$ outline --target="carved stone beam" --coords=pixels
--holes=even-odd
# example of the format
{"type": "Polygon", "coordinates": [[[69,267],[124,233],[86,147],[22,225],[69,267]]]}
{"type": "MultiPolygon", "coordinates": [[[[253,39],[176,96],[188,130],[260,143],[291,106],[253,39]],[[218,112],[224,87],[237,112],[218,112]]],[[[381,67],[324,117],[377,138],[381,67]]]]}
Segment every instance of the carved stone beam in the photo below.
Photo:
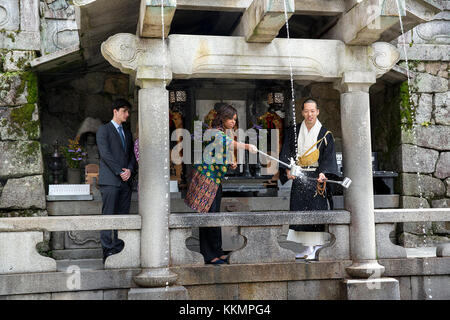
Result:
{"type": "Polygon", "coordinates": [[[233,35],[240,36],[245,36],[246,41],[251,42],[270,42],[279,34],[280,29],[286,24],[285,5],[288,19],[293,15],[295,5],[294,0],[254,0],[245,11],[233,35]]]}
{"type": "MultiPolygon", "coordinates": [[[[364,0],[354,6],[340,18],[336,25],[325,34],[324,38],[331,39],[339,39],[350,45],[368,45],[379,40],[384,32],[393,26],[398,22],[398,17],[399,11],[397,8],[396,0],[364,0]]],[[[405,0],[397,0],[400,4],[402,16],[405,16],[405,0]]]]}
{"type": "Polygon", "coordinates": [[[354,5],[354,1],[350,1],[351,5],[347,7],[348,11],[341,18],[336,25],[325,34],[324,38],[331,39],[339,39],[350,45],[367,45],[377,41],[390,41],[398,37],[401,33],[399,14],[402,18],[403,26],[405,32],[419,24],[429,20],[442,9],[440,5],[433,1],[425,0],[398,0],[399,7],[397,7],[397,0],[364,0],[354,5]]]}
{"type": "Polygon", "coordinates": [[[172,80],[171,62],[169,58],[169,50],[166,43],[163,44],[162,40],[158,39],[143,39],[131,34],[120,33],[112,36],[102,43],[101,48],[102,55],[111,65],[119,69],[124,73],[129,74],[135,79],[138,86],[143,87],[143,80],[165,80],[167,85],[172,80]]]}
{"type": "Polygon", "coordinates": [[[174,78],[182,79],[203,78],[254,79],[289,79],[290,73],[289,63],[291,59],[294,80],[333,81],[341,77],[340,69],[345,55],[345,46],[341,41],[308,39],[284,39],[276,38],[270,43],[247,43],[243,37],[198,36],[171,34],[168,43],[171,56],[171,65],[174,78]]]}
{"type": "Polygon", "coordinates": [[[138,33],[141,37],[156,38],[162,38],[162,14],[163,12],[164,24],[164,37],[168,36],[170,30],[170,26],[177,6],[177,0],[141,0],[140,12],[138,29],[138,33]]]}
{"type": "MultiPolygon", "coordinates": [[[[222,11],[233,12],[243,12],[249,8],[253,0],[194,0],[177,0],[177,8],[184,10],[222,11]]],[[[295,0],[295,14],[335,16],[345,12],[346,0],[295,0]]]]}
{"type": "Polygon", "coordinates": [[[331,1],[327,0],[295,0],[295,14],[314,15],[335,16],[341,14],[345,12],[345,0],[335,0],[331,1]]]}
{"type": "MultiPolygon", "coordinates": [[[[434,16],[444,9],[443,8],[439,1],[429,0],[409,0],[405,2],[405,8],[406,16],[402,16],[402,20],[404,31],[405,33],[419,25],[432,20],[434,16]]],[[[382,34],[379,40],[389,42],[395,39],[401,35],[401,30],[400,23],[398,20],[396,24],[382,34]]]]}
{"type": "Polygon", "coordinates": [[[369,46],[347,46],[345,61],[343,64],[342,69],[343,73],[342,78],[335,83],[335,87],[337,90],[346,92],[353,91],[361,91],[366,92],[370,86],[372,84],[376,82],[376,78],[379,78],[393,68],[400,59],[400,55],[399,50],[393,45],[383,42],[377,42],[369,46]],[[359,78],[357,80],[351,79],[355,77],[359,78]]]}

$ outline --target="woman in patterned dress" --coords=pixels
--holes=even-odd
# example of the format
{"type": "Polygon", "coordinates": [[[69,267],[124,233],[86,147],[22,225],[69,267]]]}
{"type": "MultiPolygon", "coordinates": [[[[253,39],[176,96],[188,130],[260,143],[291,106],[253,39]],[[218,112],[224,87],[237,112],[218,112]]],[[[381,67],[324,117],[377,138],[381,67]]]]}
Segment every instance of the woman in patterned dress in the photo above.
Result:
{"type": "MultiPolygon", "coordinates": [[[[200,213],[213,212],[220,212],[220,206],[222,189],[221,184],[223,178],[227,172],[229,165],[233,170],[238,165],[232,161],[232,156],[234,148],[249,150],[252,154],[257,152],[256,146],[235,141],[225,133],[234,129],[237,122],[237,112],[235,108],[230,105],[224,103],[218,110],[217,115],[212,124],[213,131],[211,141],[206,147],[204,152],[203,163],[199,165],[194,165],[195,171],[186,196],[185,203],[191,208],[200,213]]],[[[204,257],[205,263],[217,265],[225,263],[226,256],[222,249],[221,227],[199,227],[200,247],[200,251],[204,257]]]]}

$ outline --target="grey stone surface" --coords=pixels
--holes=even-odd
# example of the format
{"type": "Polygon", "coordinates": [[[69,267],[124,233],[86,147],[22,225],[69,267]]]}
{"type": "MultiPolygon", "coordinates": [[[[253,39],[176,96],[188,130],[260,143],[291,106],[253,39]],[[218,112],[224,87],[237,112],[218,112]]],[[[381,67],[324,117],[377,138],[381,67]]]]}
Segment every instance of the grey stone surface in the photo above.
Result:
{"type": "MultiPolygon", "coordinates": [[[[432,44],[422,44],[418,45],[414,45],[411,47],[407,46],[407,55],[408,59],[413,60],[438,61],[446,61],[450,60],[450,55],[448,51],[446,45],[432,44]]],[[[405,60],[404,50],[400,50],[400,59],[405,60]]]]}
{"type": "Polygon", "coordinates": [[[184,227],[223,226],[273,226],[289,224],[347,224],[351,221],[348,211],[338,210],[332,211],[307,211],[297,212],[285,211],[269,212],[265,211],[259,212],[255,212],[251,214],[240,212],[230,212],[210,213],[206,215],[200,215],[196,213],[177,213],[169,215],[169,222],[170,228],[184,227]]]}
{"type": "Polygon", "coordinates": [[[400,176],[401,181],[403,190],[403,194],[407,196],[419,196],[421,191],[423,197],[432,197],[441,196],[445,194],[445,188],[444,184],[441,180],[425,175],[420,175],[419,179],[416,174],[402,173],[400,176]]]}
{"type": "Polygon", "coordinates": [[[65,238],[64,243],[65,248],[69,249],[86,248],[96,248],[100,247],[100,232],[96,231],[69,231],[64,233],[65,238]]]}
{"type": "Polygon", "coordinates": [[[420,96],[416,110],[416,114],[415,121],[418,125],[424,122],[430,122],[432,116],[433,104],[433,96],[432,94],[422,93],[420,96]]]}
{"type": "Polygon", "coordinates": [[[351,259],[350,252],[350,243],[349,226],[341,225],[331,225],[328,227],[330,235],[332,233],[332,240],[329,246],[322,248],[318,253],[318,257],[319,261],[325,261],[342,260],[351,259]]]}
{"type": "Polygon", "coordinates": [[[49,293],[45,293],[41,294],[32,294],[14,295],[4,296],[0,296],[0,300],[50,300],[51,298],[51,294],[49,293]]]}
{"type": "Polygon", "coordinates": [[[437,160],[439,156],[439,152],[434,150],[426,149],[414,145],[406,144],[401,144],[401,158],[402,158],[400,170],[404,172],[411,172],[418,173],[416,172],[427,173],[433,173],[435,169],[437,160]]]}
{"type": "Polygon", "coordinates": [[[79,40],[76,21],[64,19],[65,20],[53,19],[45,19],[41,21],[42,31],[41,52],[46,55],[57,51],[66,48],[79,44],[79,40]]]}
{"type": "Polygon", "coordinates": [[[432,200],[432,207],[435,208],[450,208],[450,199],[446,199],[448,198],[444,199],[440,199],[432,200]]]}
{"type": "Polygon", "coordinates": [[[39,255],[36,249],[37,244],[43,241],[43,232],[32,231],[34,232],[0,232],[0,274],[39,272],[47,272],[56,271],[56,263],[53,259],[39,255]]]}
{"type": "Polygon", "coordinates": [[[137,287],[133,281],[132,277],[141,271],[138,269],[123,269],[121,270],[98,270],[80,271],[80,282],[72,281],[76,273],[58,272],[45,272],[13,274],[6,275],[1,273],[0,278],[0,295],[23,294],[58,292],[64,292],[76,290],[87,291],[106,289],[127,289],[137,287]]]}
{"type": "Polygon", "coordinates": [[[446,92],[448,89],[448,80],[444,78],[439,77],[426,73],[420,73],[416,75],[414,82],[416,88],[416,92],[425,93],[442,92],[446,92]]]}
{"type": "Polygon", "coordinates": [[[450,300],[450,293],[448,289],[450,286],[450,275],[443,275],[441,276],[411,277],[411,284],[412,300],[450,300]]]}
{"type": "Polygon", "coordinates": [[[192,229],[188,228],[184,229],[171,229],[170,232],[171,254],[171,265],[203,265],[204,261],[203,256],[199,253],[188,249],[186,245],[186,240],[192,236],[192,229]]]}
{"type": "Polygon", "coordinates": [[[437,245],[436,256],[441,257],[450,257],[450,242],[445,243],[437,245]]]}
{"type": "Polygon", "coordinates": [[[427,200],[428,199],[418,197],[406,196],[402,196],[400,197],[401,201],[401,207],[404,208],[428,208],[431,206],[430,205],[427,200]]]}
{"type": "Polygon", "coordinates": [[[450,198],[450,178],[447,178],[445,181],[446,188],[447,192],[446,190],[446,196],[450,198]]]}
{"type": "Polygon", "coordinates": [[[450,152],[441,152],[441,153],[437,162],[436,169],[434,176],[440,179],[444,179],[450,176],[450,152]]]}
{"type": "Polygon", "coordinates": [[[446,221],[450,220],[450,210],[446,208],[420,209],[375,209],[375,223],[387,223],[404,222],[427,221],[446,221]]]}
{"type": "Polygon", "coordinates": [[[215,284],[211,285],[187,286],[185,286],[188,292],[190,300],[237,300],[239,296],[239,290],[238,292],[239,284],[215,284]]]}
{"type": "Polygon", "coordinates": [[[101,248],[95,249],[73,249],[69,250],[53,249],[52,247],[52,255],[56,260],[75,259],[101,259],[103,254],[101,248]]]}
{"type": "Polygon", "coordinates": [[[11,72],[20,71],[24,69],[25,67],[29,67],[29,62],[34,59],[36,55],[34,51],[17,51],[13,50],[6,53],[4,62],[3,66],[3,70],[7,72],[11,72]]]}
{"type": "Polygon", "coordinates": [[[411,277],[398,277],[396,278],[399,282],[400,292],[400,300],[412,300],[411,289],[411,277]]]}
{"type": "Polygon", "coordinates": [[[400,291],[399,284],[398,280],[391,278],[379,278],[377,279],[371,279],[363,280],[355,279],[343,280],[346,294],[348,300],[400,300],[400,291]]]}
{"type": "Polygon", "coordinates": [[[446,91],[448,92],[439,93],[435,93],[434,96],[434,103],[435,107],[437,107],[448,108],[450,105],[450,91],[446,91]]]}
{"type": "Polygon", "coordinates": [[[288,282],[288,300],[342,300],[346,299],[345,295],[343,291],[343,287],[340,280],[313,280],[309,281],[296,281],[288,282]]]}
{"type": "Polygon", "coordinates": [[[141,243],[140,239],[141,231],[137,230],[118,230],[118,238],[124,240],[124,247],[122,251],[117,254],[112,255],[108,257],[105,261],[105,269],[113,269],[128,268],[139,267],[141,264],[140,254],[141,252],[141,243]]]}
{"type": "Polygon", "coordinates": [[[129,290],[128,295],[128,300],[185,300],[189,299],[188,292],[185,287],[181,286],[176,286],[174,287],[152,288],[133,288],[129,290]]]}
{"type": "Polygon", "coordinates": [[[37,104],[28,104],[22,106],[0,110],[0,139],[5,140],[39,140],[41,132],[39,118],[39,112],[37,104]]]}
{"type": "Polygon", "coordinates": [[[138,215],[104,215],[100,216],[57,216],[33,218],[6,218],[0,219],[0,230],[15,231],[23,231],[40,229],[44,229],[48,231],[93,230],[123,230],[132,232],[132,231],[141,229],[141,217],[138,215]]]}
{"type": "Polygon", "coordinates": [[[233,264],[270,262],[295,261],[295,253],[280,247],[277,240],[281,230],[281,227],[272,227],[267,226],[263,227],[240,227],[240,234],[246,239],[244,247],[231,253],[229,259],[229,263],[233,264]]]}
{"type": "Polygon", "coordinates": [[[434,235],[419,235],[403,232],[399,237],[399,244],[406,248],[427,247],[435,247],[440,244],[448,242],[449,238],[444,236],[434,235]]]}
{"type": "Polygon", "coordinates": [[[81,270],[102,270],[104,266],[101,258],[99,259],[85,259],[75,260],[77,259],[59,260],[57,262],[57,271],[67,272],[71,272],[69,268],[73,268],[77,267],[81,270]]]}
{"type": "Polygon", "coordinates": [[[11,106],[16,106],[28,103],[26,97],[27,95],[27,90],[23,88],[22,83],[21,75],[18,73],[0,73],[0,107],[11,106]]]}
{"type": "Polygon", "coordinates": [[[46,198],[47,201],[86,201],[93,200],[93,196],[91,195],[47,195],[46,198]]]}
{"type": "Polygon", "coordinates": [[[68,292],[52,293],[52,300],[103,300],[103,293],[102,289],[97,291],[86,291],[68,292]]]}
{"type": "Polygon", "coordinates": [[[103,300],[127,300],[128,298],[128,290],[126,289],[120,289],[116,290],[104,290],[103,293],[103,300]]]}
{"type": "Polygon", "coordinates": [[[419,125],[414,127],[415,135],[411,132],[402,131],[402,143],[415,144],[422,147],[438,150],[450,150],[450,126],[434,125],[427,126],[423,126],[419,125]]]}
{"type": "Polygon", "coordinates": [[[26,208],[42,209],[46,208],[44,183],[43,176],[39,175],[37,176],[30,176],[22,178],[12,179],[8,180],[1,194],[0,201],[0,208],[5,209],[28,209],[26,208]]]}
{"type": "Polygon", "coordinates": [[[436,123],[437,124],[446,125],[450,125],[450,91],[448,91],[444,93],[436,93],[434,97],[434,106],[435,104],[434,116],[436,123]]]}
{"type": "Polygon", "coordinates": [[[390,234],[395,231],[395,224],[376,224],[376,233],[377,251],[377,255],[378,259],[393,258],[406,258],[407,256],[405,249],[403,247],[393,244],[390,238],[390,234]]]}
{"type": "Polygon", "coordinates": [[[245,283],[239,284],[239,299],[242,300],[287,300],[288,294],[287,295],[288,287],[287,282],[260,282],[256,283],[245,283]]]}
{"type": "Polygon", "coordinates": [[[41,153],[41,148],[39,142],[35,141],[0,141],[0,150],[3,150],[0,154],[0,177],[1,179],[25,176],[28,175],[38,175],[43,173],[43,165],[41,153]]]}

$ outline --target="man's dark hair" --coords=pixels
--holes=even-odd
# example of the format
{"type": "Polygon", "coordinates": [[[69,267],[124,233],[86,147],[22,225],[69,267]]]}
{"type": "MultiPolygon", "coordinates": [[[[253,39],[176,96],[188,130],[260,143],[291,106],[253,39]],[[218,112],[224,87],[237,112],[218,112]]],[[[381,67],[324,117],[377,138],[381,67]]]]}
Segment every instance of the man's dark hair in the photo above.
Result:
{"type": "Polygon", "coordinates": [[[114,110],[118,110],[121,108],[129,108],[127,109],[131,110],[131,105],[127,100],[123,99],[115,99],[112,104],[112,108],[111,110],[114,115],[114,110]]]}
{"type": "Polygon", "coordinates": [[[311,98],[307,98],[303,103],[302,106],[302,110],[304,109],[304,105],[307,103],[315,103],[317,109],[319,109],[319,107],[318,103],[315,99],[311,98]]]}

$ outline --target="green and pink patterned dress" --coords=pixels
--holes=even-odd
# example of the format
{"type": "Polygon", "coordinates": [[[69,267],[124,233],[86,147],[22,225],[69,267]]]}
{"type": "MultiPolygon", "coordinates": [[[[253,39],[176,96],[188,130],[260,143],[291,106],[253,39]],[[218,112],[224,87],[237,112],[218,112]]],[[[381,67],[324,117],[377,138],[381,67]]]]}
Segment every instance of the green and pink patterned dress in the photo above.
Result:
{"type": "Polygon", "coordinates": [[[206,147],[203,153],[204,156],[202,164],[194,165],[195,172],[188,190],[185,202],[189,207],[200,213],[208,212],[213,202],[223,178],[227,172],[227,166],[232,162],[227,158],[231,158],[232,146],[233,139],[229,138],[219,127],[214,134],[211,141],[206,147]]]}

